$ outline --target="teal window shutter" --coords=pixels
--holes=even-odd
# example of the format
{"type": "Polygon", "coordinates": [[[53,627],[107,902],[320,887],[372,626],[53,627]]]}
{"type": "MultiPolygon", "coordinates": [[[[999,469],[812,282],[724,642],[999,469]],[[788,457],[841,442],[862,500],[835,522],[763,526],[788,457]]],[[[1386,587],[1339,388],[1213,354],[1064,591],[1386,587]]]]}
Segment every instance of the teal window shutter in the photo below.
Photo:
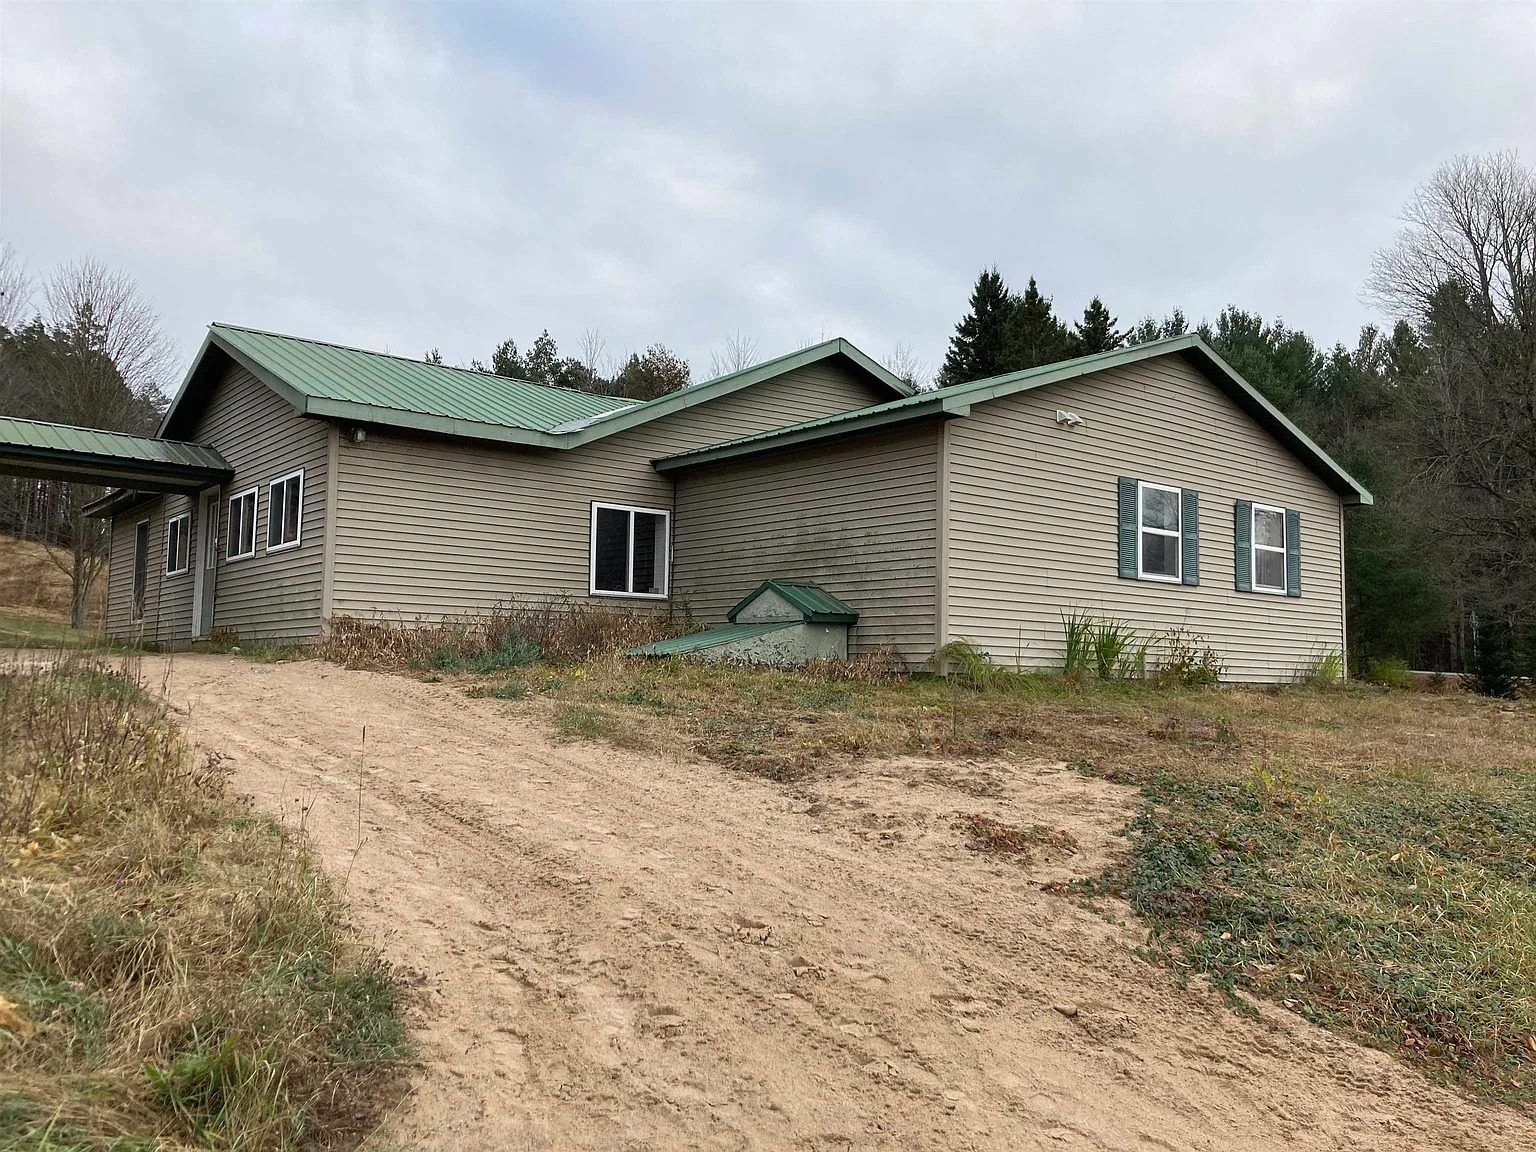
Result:
{"type": "Polygon", "coordinates": [[[1234,528],[1235,532],[1235,586],[1238,591],[1252,591],[1252,502],[1240,500],[1235,502],[1234,528]]]}
{"type": "Polygon", "coordinates": [[[1199,494],[1197,490],[1181,489],[1181,580],[1184,585],[1197,586],[1199,582],[1199,494]]]}
{"type": "Polygon", "coordinates": [[[1301,597],[1300,538],[1300,514],[1298,510],[1286,509],[1284,514],[1285,520],[1286,564],[1286,594],[1290,597],[1301,597]]]}
{"type": "Polygon", "coordinates": [[[1118,551],[1119,577],[1138,579],[1138,526],[1139,510],[1138,505],[1139,483],[1135,478],[1119,477],[1118,482],[1118,551]]]}

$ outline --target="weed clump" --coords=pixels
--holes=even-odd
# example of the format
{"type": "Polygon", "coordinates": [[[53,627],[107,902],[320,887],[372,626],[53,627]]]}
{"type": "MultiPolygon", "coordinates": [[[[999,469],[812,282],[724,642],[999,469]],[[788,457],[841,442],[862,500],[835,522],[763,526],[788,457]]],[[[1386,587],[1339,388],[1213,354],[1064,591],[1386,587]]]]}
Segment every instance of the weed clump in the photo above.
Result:
{"type": "Polygon", "coordinates": [[[1015,826],[976,812],[963,818],[960,824],[970,837],[968,846],[974,851],[1012,856],[1025,860],[1031,859],[1038,848],[1046,848],[1065,853],[1077,852],[1078,845],[1076,839],[1064,829],[1052,829],[1043,825],[1015,826]]]}
{"type": "Polygon", "coordinates": [[[166,1136],[199,1147],[285,1150],[346,1141],[369,1130],[398,1093],[404,1037],[393,976],[376,954],[352,937],[343,907],[311,864],[304,843],[228,798],[218,763],[196,760],[163,708],[140,689],[130,669],[76,656],[47,668],[0,671],[0,997],[9,1014],[0,1046],[0,1132],[17,1147],[154,1147],[166,1136]]]}

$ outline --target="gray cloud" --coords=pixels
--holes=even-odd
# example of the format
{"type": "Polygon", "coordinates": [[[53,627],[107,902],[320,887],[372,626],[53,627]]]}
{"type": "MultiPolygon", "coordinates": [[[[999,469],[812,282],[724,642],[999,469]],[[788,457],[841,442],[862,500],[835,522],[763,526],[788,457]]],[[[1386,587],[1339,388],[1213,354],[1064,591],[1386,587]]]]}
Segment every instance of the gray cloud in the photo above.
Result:
{"type": "Polygon", "coordinates": [[[1536,24],[1526,6],[801,6],[335,7],[10,4],[4,7],[0,67],[0,230],[36,267],[90,253],[136,274],[188,354],[214,318],[416,354],[437,345],[451,361],[481,356],[508,334],[525,343],[545,325],[569,347],[586,327],[600,327],[616,353],[661,339],[707,370],[710,350],[738,327],[770,354],[837,332],[880,356],[902,342],[936,364],[978,268],[994,261],[1018,284],[1033,273],[1068,313],[1099,292],[1124,321],[1181,306],[1197,317],[1232,302],[1298,323],[1322,341],[1347,340],[1371,314],[1358,290],[1410,189],[1454,152],[1536,145],[1536,24]]]}

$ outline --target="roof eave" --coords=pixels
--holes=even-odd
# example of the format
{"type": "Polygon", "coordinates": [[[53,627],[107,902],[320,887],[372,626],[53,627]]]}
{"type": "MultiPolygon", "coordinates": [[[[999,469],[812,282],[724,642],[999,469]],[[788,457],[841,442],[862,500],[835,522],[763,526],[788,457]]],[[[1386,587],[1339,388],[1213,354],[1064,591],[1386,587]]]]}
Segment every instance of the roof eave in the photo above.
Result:
{"type": "Polygon", "coordinates": [[[880,412],[854,414],[812,427],[768,435],[763,438],[731,442],[653,460],[652,465],[657,472],[664,474],[686,468],[778,450],[783,448],[853,435],[919,420],[961,418],[970,414],[971,405],[957,398],[936,391],[926,402],[880,412]]]}
{"type": "Polygon", "coordinates": [[[728,375],[687,387],[654,400],[616,411],[565,423],[551,430],[568,439],[570,447],[576,447],[650,421],[729,394],[784,374],[840,355],[901,398],[914,394],[909,386],[844,339],[839,337],[728,375]]]}

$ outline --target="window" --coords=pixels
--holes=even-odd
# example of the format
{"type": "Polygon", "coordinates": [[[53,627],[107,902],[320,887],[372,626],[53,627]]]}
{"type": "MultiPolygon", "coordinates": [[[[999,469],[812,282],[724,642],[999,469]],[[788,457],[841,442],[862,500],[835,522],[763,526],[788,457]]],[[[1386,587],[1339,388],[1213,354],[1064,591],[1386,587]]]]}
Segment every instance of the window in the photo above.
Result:
{"type": "Polygon", "coordinates": [[[267,551],[271,552],[296,547],[300,542],[300,534],[303,476],[302,470],[271,482],[269,486],[268,527],[267,551]]]}
{"type": "Polygon", "coordinates": [[[257,509],[257,490],[253,488],[231,497],[228,503],[228,520],[227,559],[232,560],[253,556],[255,552],[255,529],[257,509]]]}
{"type": "Polygon", "coordinates": [[[132,617],[137,620],[144,615],[147,587],[147,567],[149,551],[150,522],[146,520],[137,523],[135,533],[134,557],[132,583],[132,617]]]}
{"type": "Polygon", "coordinates": [[[165,567],[165,575],[170,576],[185,574],[190,568],[190,515],[182,514],[171,518],[167,521],[165,567]]]}
{"type": "Polygon", "coordinates": [[[622,595],[663,598],[667,595],[667,584],[670,516],[667,511],[593,502],[592,506],[590,592],[595,595],[622,595]]]}
{"type": "Polygon", "coordinates": [[[1287,563],[1286,517],[1284,509],[1254,504],[1252,508],[1252,567],[1253,587],[1255,591],[1283,594],[1287,592],[1287,563]]]}
{"type": "Polygon", "coordinates": [[[1181,580],[1180,561],[1182,546],[1180,504],[1181,489],[1141,483],[1139,487],[1138,575],[1142,578],[1177,582],[1181,580]]]}

